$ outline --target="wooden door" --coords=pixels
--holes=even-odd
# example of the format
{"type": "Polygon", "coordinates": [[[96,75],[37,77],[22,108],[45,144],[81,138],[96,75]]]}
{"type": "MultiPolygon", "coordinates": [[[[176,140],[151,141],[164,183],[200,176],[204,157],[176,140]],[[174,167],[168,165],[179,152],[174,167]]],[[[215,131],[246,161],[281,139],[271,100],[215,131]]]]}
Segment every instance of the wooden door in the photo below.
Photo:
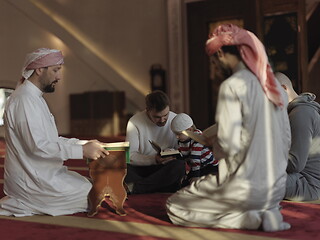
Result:
{"type": "Polygon", "coordinates": [[[246,0],[242,1],[236,0],[216,0],[214,1],[208,1],[188,3],[187,8],[188,47],[188,59],[190,99],[190,114],[198,128],[203,129],[214,123],[218,90],[221,82],[221,78],[213,76],[210,72],[210,65],[209,58],[205,52],[205,43],[208,38],[211,27],[218,23],[230,22],[239,24],[251,31],[261,34],[259,26],[261,15],[257,14],[259,7],[259,1],[255,0],[246,0]]]}

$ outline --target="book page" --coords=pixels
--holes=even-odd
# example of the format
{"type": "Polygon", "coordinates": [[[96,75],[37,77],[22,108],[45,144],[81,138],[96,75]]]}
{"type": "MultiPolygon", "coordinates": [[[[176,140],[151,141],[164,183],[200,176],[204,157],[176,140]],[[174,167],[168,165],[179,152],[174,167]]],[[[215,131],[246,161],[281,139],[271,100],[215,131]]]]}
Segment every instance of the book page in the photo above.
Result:
{"type": "Polygon", "coordinates": [[[171,156],[178,155],[182,156],[179,150],[173,149],[169,149],[171,150],[161,151],[160,153],[161,157],[166,157],[171,156]]]}
{"type": "Polygon", "coordinates": [[[201,144],[207,146],[211,146],[212,144],[212,139],[216,137],[217,133],[217,125],[215,124],[205,129],[202,133],[202,135],[197,134],[192,131],[186,130],[182,131],[183,134],[191,138],[201,144]]]}
{"type": "Polygon", "coordinates": [[[206,145],[207,144],[207,140],[206,137],[203,136],[193,132],[194,131],[185,130],[181,132],[183,133],[183,134],[191,138],[197,142],[203,145],[206,145]]]}
{"type": "Polygon", "coordinates": [[[103,147],[112,147],[110,148],[115,147],[129,147],[129,142],[114,142],[112,143],[104,143],[100,145],[103,147]]]}
{"type": "Polygon", "coordinates": [[[202,135],[203,135],[208,138],[212,138],[216,136],[217,134],[218,129],[217,124],[215,124],[209,127],[204,130],[203,129],[202,135]]]}

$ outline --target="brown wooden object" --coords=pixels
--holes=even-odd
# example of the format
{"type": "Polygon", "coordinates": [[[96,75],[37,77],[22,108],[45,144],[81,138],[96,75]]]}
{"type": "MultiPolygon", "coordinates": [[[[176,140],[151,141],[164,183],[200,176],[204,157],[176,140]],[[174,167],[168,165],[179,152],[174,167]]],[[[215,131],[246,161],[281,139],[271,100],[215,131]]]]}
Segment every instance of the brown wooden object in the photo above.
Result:
{"type": "Polygon", "coordinates": [[[109,151],[110,155],[109,155],[104,158],[100,158],[95,161],[91,161],[89,164],[89,174],[93,181],[93,185],[88,197],[89,203],[89,209],[88,216],[92,217],[97,214],[102,202],[105,200],[105,197],[109,197],[112,202],[114,206],[115,212],[121,216],[125,216],[126,213],[123,207],[124,202],[127,196],[127,193],[124,187],[124,179],[126,175],[127,171],[126,160],[126,151],[109,151]]]}

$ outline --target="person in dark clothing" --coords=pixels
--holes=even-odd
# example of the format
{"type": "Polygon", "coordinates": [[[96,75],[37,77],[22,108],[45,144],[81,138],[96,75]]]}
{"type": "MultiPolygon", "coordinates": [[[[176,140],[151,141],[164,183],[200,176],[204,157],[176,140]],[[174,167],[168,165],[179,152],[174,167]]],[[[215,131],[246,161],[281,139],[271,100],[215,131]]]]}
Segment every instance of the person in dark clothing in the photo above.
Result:
{"type": "Polygon", "coordinates": [[[289,159],[287,169],[288,176],[287,179],[285,199],[300,201],[308,201],[320,199],[320,105],[315,100],[316,96],[311,93],[303,93],[299,95],[296,93],[289,78],[282,73],[276,73],[276,77],[279,81],[287,93],[289,102],[288,111],[291,129],[291,147],[289,153],[289,159]]]}

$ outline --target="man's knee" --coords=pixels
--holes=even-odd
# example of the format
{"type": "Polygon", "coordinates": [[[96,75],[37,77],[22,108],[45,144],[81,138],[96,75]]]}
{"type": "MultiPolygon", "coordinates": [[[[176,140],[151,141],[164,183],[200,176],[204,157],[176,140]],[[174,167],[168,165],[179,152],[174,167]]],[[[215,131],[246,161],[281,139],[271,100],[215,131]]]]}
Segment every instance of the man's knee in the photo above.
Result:
{"type": "Polygon", "coordinates": [[[186,169],[185,162],[186,161],[181,160],[174,160],[172,161],[168,163],[167,162],[167,166],[170,170],[171,171],[176,173],[174,174],[181,175],[185,174],[186,169]]]}

